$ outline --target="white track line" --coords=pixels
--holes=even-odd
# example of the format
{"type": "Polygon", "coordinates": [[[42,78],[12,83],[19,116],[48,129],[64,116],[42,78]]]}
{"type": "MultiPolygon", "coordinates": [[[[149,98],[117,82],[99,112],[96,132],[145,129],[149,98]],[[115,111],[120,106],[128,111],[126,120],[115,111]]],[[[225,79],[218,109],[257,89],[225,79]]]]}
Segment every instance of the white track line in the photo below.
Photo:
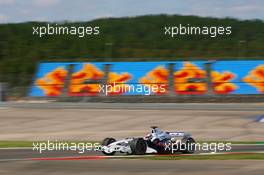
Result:
{"type": "Polygon", "coordinates": [[[232,146],[264,146],[264,143],[259,143],[261,144],[232,144],[232,146]]]}
{"type": "Polygon", "coordinates": [[[32,147],[12,147],[8,148],[9,147],[5,148],[0,148],[0,150],[31,150],[34,148],[32,147]]]}

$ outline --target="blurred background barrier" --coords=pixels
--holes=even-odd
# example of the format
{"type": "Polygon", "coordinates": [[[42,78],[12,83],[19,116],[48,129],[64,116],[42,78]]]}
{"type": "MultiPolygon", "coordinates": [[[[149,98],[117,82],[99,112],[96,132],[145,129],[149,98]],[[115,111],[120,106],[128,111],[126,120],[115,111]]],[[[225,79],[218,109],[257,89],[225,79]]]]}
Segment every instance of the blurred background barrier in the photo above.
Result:
{"type": "Polygon", "coordinates": [[[7,101],[7,83],[1,83],[0,81],[0,102],[3,101],[7,101]]]}
{"type": "Polygon", "coordinates": [[[95,36],[80,38],[73,35],[50,35],[39,38],[32,34],[32,28],[38,26],[46,26],[50,22],[29,22],[0,25],[0,82],[5,82],[8,86],[5,99],[10,100],[23,100],[27,98],[52,98],[59,100],[79,98],[80,101],[89,101],[97,99],[106,99],[106,93],[100,92],[100,85],[111,85],[115,82],[114,88],[107,95],[108,99],[117,97],[128,100],[135,98],[144,100],[157,97],[159,102],[163,98],[180,99],[197,99],[210,97],[210,101],[214,97],[220,96],[225,100],[232,95],[241,97],[246,95],[263,100],[263,84],[264,32],[264,22],[260,20],[242,20],[227,18],[222,19],[207,17],[172,15],[147,15],[145,16],[97,19],[85,22],[73,22],[65,21],[60,24],[67,27],[92,26],[99,26],[102,30],[99,36],[95,36]],[[170,37],[164,35],[163,27],[169,24],[174,27],[180,23],[192,26],[221,26],[225,27],[232,26],[232,34],[227,36],[210,37],[201,35],[170,37]],[[142,91],[127,91],[134,86],[144,86],[142,91]],[[159,89],[149,95],[149,88],[159,89]],[[220,60],[214,63],[206,60],[220,60]],[[181,60],[190,60],[187,63],[181,60]],[[47,62],[39,64],[43,61],[47,62]]]}
{"type": "Polygon", "coordinates": [[[143,96],[147,95],[154,96],[169,96],[194,95],[198,96],[207,95],[230,95],[234,94],[247,95],[257,95],[264,94],[264,61],[259,60],[257,61],[174,61],[166,62],[58,62],[40,63],[31,88],[29,92],[29,97],[92,97],[97,96],[101,97],[108,96],[143,96]]]}

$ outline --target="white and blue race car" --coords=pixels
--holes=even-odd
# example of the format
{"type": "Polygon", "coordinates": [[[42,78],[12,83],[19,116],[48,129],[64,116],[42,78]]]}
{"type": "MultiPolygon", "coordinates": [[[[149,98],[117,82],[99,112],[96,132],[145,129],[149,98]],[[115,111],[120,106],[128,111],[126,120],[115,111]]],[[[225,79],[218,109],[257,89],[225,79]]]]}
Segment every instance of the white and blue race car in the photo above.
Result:
{"type": "Polygon", "coordinates": [[[188,154],[194,153],[195,149],[195,141],[190,134],[183,132],[168,132],[160,130],[157,126],[153,126],[150,134],[149,134],[142,138],[128,138],[116,141],[114,138],[105,138],[102,143],[102,152],[106,155],[114,155],[116,152],[125,153],[132,155],[155,154],[172,154],[177,152],[186,153],[190,153],[188,154]]]}

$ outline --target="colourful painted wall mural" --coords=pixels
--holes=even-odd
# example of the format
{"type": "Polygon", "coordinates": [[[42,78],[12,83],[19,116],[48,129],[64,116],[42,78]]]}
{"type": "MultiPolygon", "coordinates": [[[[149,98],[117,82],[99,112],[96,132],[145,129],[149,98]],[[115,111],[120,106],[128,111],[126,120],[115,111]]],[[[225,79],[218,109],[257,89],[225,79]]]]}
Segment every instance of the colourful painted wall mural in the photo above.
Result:
{"type": "MultiPolygon", "coordinates": [[[[200,95],[208,93],[209,89],[207,81],[208,77],[206,69],[206,61],[178,61],[174,62],[90,62],[69,62],[43,63],[39,64],[39,68],[29,95],[36,97],[57,97],[63,94],[70,96],[97,96],[106,91],[108,95],[165,95],[169,93],[169,82],[175,83],[173,85],[175,94],[192,95],[200,95]],[[169,81],[169,63],[174,63],[173,77],[173,81],[169,81]],[[105,71],[105,64],[111,64],[107,78],[105,71]],[[72,74],[69,75],[70,66],[73,66],[72,74]],[[101,85],[107,83],[103,88],[101,85]]],[[[210,76],[211,80],[211,85],[213,93],[218,94],[264,94],[264,61],[218,61],[212,63],[210,76]]]]}

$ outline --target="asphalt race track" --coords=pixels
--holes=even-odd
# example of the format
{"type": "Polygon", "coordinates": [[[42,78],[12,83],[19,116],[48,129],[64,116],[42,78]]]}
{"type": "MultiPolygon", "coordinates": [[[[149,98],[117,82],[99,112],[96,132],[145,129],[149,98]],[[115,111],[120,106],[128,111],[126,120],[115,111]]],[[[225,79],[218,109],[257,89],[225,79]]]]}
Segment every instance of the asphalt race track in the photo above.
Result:
{"type": "Polygon", "coordinates": [[[0,174],[6,175],[6,174],[37,175],[41,174],[58,175],[69,175],[73,174],[84,175],[90,174],[101,175],[122,175],[126,174],[131,175],[137,174],[144,175],[152,175],[185,174],[192,174],[196,175],[201,174],[228,175],[226,174],[239,175],[263,175],[263,161],[254,160],[246,161],[238,161],[234,160],[230,161],[206,160],[202,161],[198,160],[194,161],[185,160],[175,161],[168,161],[164,160],[160,161],[152,160],[122,160],[84,160],[62,161],[31,161],[9,162],[4,162],[0,163],[0,174]]]}
{"type": "MultiPolygon", "coordinates": [[[[115,159],[102,159],[98,156],[82,156],[76,157],[75,153],[67,153],[67,157],[63,159],[44,159],[32,158],[0,160],[0,174],[19,174],[23,175],[34,174],[57,174],[61,175],[68,174],[94,174],[98,175],[105,174],[113,175],[126,174],[191,174],[223,174],[244,175],[252,174],[259,175],[263,174],[263,160],[243,160],[245,161],[237,160],[155,160],[133,159],[125,159],[121,158],[115,159]],[[65,159],[70,158],[72,159],[65,159]]],[[[66,153],[51,153],[49,156],[61,156],[66,153]]],[[[11,153],[21,157],[25,152],[19,154],[15,154],[16,151],[11,153]]],[[[9,156],[9,150],[4,154],[9,156]]],[[[43,157],[47,156],[48,154],[43,155],[43,157]]]]}
{"type": "MultiPolygon", "coordinates": [[[[138,123],[143,123],[155,116],[158,113],[167,112],[163,115],[169,118],[166,120],[160,120],[163,126],[173,120],[178,123],[181,122],[181,127],[186,129],[185,120],[185,115],[189,115],[188,117],[196,116],[199,118],[192,123],[191,126],[196,126],[193,131],[197,132],[196,135],[201,135],[201,138],[209,136],[220,131],[224,133],[225,130],[238,129],[233,131],[234,136],[229,138],[241,139],[251,138],[255,141],[262,137],[263,129],[263,124],[258,124],[254,122],[252,116],[264,114],[264,104],[160,104],[129,104],[77,103],[32,103],[1,103],[0,108],[1,112],[0,119],[2,123],[0,130],[1,131],[0,138],[3,140],[8,137],[18,140],[20,138],[27,139],[33,137],[29,132],[38,133],[43,139],[47,135],[41,135],[41,132],[48,131],[50,124],[58,123],[54,128],[58,128],[58,131],[54,129],[52,133],[69,136],[68,132],[61,132],[66,129],[73,128],[77,131],[73,133],[81,138],[82,134],[78,129],[82,126],[81,130],[88,125],[96,125],[95,122],[100,122],[99,118],[89,123],[75,121],[75,118],[67,118],[67,115],[75,114],[80,109],[80,114],[76,116],[76,120],[80,119],[84,120],[89,111],[91,115],[98,116],[112,112],[112,116],[123,117],[132,115],[134,113],[150,115],[145,120],[141,121],[139,117],[133,120],[132,116],[129,120],[133,125],[138,127],[138,123]],[[52,115],[55,110],[54,121],[44,121],[45,111],[47,116],[52,115]],[[204,130],[202,123],[207,120],[211,123],[204,130]],[[249,137],[243,137],[238,134],[242,131],[249,137]],[[122,116],[117,116],[118,112],[122,110],[122,116]],[[64,122],[63,127],[59,125],[59,121],[64,122]],[[39,128],[28,128],[28,126],[34,126],[39,128]],[[210,118],[211,114],[217,115],[210,118]],[[65,114],[64,119],[60,116],[65,114]],[[15,123],[18,119],[20,123],[15,123]],[[221,119],[222,115],[225,120],[221,119]],[[76,125],[68,125],[72,123],[76,125]],[[225,124],[226,120],[229,123],[225,124]]],[[[20,174],[24,175],[43,174],[89,174],[104,175],[108,174],[112,175],[127,174],[183,174],[236,174],[263,174],[264,168],[264,160],[148,160],[140,158],[127,159],[123,157],[119,157],[116,159],[105,159],[102,153],[91,151],[82,154],[72,151],[46,151],[41,154],[31,148],[15,149],[0,149],[0,174],[20,174]]],[[[232,152],[244,153],[257,152],[264,152],[264,145],[252,144],[250,145],[232,145],[232,152]]],[[[104,126],[104,128],[117,123],[111,122],[104,126]]],[[[126,131],[129,125],[118,129],[126,131]]],[[[113,131],[111,133],[116,135],[121,134],[113,131]]],[[[105,129],[110,132],[112,128],[105,129]]],[[[203,154],[203,152],[198,152],[195,154],[203,154]]],[[[144,132],[145,127],[141,126],[144,132]]],[[[149,124],[145,123],[146,127],[149,124]]]]}
{"type": "MultiPolygon", "coordinates": [[[[64,150],[56,151],[49,151],[47,150],[40,153],[36,150],[33,150],[33,146],[32,148],[13,148],[7,149],[9,148],[0,149],[0,153],[1,157],[0,158],[0,162],[9,161],[25,160],[33,158],[59,158],[70,157],[74,158],[83,157],[87,157],[89,160],[89,156],[92,158],[96,156],[103,156],[105,155],[100,152],[96,151],[86,151],[83,153],[78,153],[78,151],[72,151],[68,150],[68,151],[64,150]]],[[[256,152],[260,153],[264,153],[264,144],[251,144],[249,145],[240,144],[236,145],[232,145],[232,150],[226,152],[222,151],[216,153],[252,153],[256,152]]],[[[201,151],[197,151],[195,154],[211,153],[212,152],[201,151]]],[[[120,153],[115,155],[120,156],[128,157],[130,157],[125,154],[123,154],[120,153]]]]}
{"type": "MultiPolygon", "coordinates": [[[[236,160],[160,160],[145,160],[140,158],[132,159],[124,159],[124,157],[128,157],[130,156],[119,157],[121,154],[117,154],[118,159],[106,159],[102,153],[89,151],[83,154],[78,154],[77,152],[69,151],[47,151],[41,154],[29,148],[23,149],[0,149],[0,174],[20,174],[24,175],[33,174],[92,174],[100,175],[106,173],[111,175],[122,174],[171,174],[175,173],[180,174],[213,174],[211,173],[218,174],[262,174],[264,169],[263,166],[264,160],[246,160],[242,161],[236,160]]],[[[243,152],[247,153],[252,152],[264,152],[264,145],[238,145],[232,147],[232,152],[243,152]]],[[[199,152],[194,154],[200,154],[199,152]]]]}

